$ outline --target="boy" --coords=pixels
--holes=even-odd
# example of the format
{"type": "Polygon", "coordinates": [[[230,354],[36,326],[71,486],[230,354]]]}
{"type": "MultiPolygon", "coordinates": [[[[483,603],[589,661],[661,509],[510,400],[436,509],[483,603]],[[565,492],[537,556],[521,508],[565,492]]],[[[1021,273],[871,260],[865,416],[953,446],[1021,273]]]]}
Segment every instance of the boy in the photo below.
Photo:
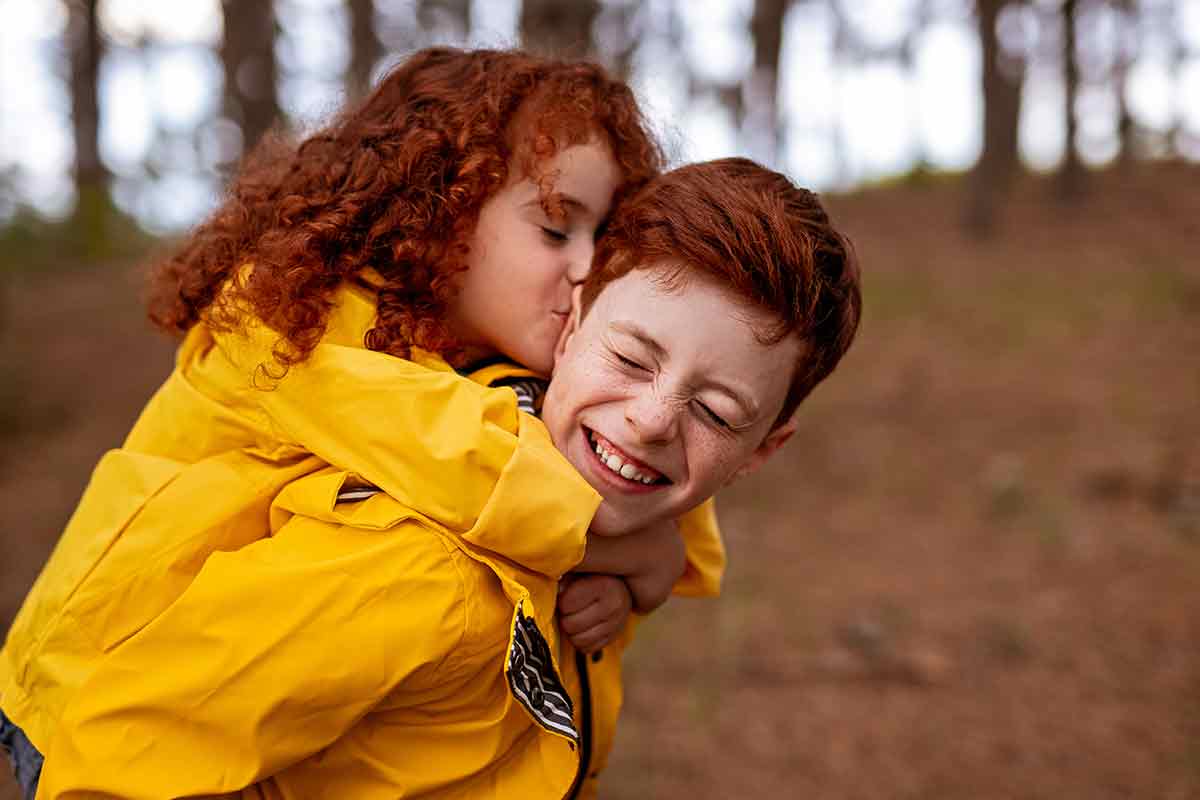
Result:
{"type": "Polygon", "coordinates": [[[591,664],[558,641],[553,618],[559,576],[579,560],[585,530],[615,538],[683,515],[728,482],[759,468],[790,436],[795,406],[834,368],[855,334],[860,308],[858,275],[848,243],[831,226],[815,196],[747,160],[731,159],[684,167],[655,180],[619,209],[597,251],[593,273],[584,286],[577,328],[564,340],[543,410],[545,429],[529,416],[495,407],[495,390],[478,390],[494,424],[542,442],[501,464],[495,490],[464,532],[448,529],[419,510],[381,493],[355,503],[336,502],[352,475],[333,468],[299,479],[272,504],[272,536],[232,554],[215,553],[179,600],[102,664],[79,693],[47,758],[41,791],[49,798],[89,793],[136,797],[235,792],[247,797],[562,797],[594,792],[594,775],[610,745],[620,695],[619,652],[591,664]],[[258,599],[295,585],[300,575],[309,589],[245,636],[258,599]]]}

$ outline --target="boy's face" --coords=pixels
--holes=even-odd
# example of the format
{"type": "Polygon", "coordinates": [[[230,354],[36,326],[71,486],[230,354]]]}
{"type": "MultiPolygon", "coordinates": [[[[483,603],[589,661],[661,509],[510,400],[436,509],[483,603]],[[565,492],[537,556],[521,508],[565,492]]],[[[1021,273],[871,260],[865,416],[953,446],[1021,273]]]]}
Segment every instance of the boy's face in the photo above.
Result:
{"type": "Polygon", "coordinates": [[[793,335],[774,345],[761,345],[754,332],[774,322],[767,312],[748,306],[706,277],[693,277],[671,289],[661,284],[661,269],[636,269],[605,287],[575,330],[562,344],[543,409],[543,419],[558,449],[603,497],[591,529],[601,535],[622,535],[689,511],[734,478],[756,469],[792,433],[790,424],[771,430],[784,401],[803,344],[793,335]]]}

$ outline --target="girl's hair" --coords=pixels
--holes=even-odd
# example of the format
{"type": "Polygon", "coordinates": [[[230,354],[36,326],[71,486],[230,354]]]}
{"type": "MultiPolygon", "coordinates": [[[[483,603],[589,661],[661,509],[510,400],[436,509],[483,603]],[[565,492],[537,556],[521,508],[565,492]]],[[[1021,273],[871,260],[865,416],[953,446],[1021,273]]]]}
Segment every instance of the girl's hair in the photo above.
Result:
{"type": "Polygon", "coordinates": [[[795,367],[784,406],[774,426],[783,425],[811,390],[832,372],[853,341],[861,316],[860,268],[851,241],[833,225],[816,194],[794,185],[786,176],[739,157],[686,165],[656,178],[616,209],[595,252],[592,271],[583,287],[582,306],[586,311],[605,286],[635,269],[662,269],[662,283],[671,288],[697,275],[706,276],[745,302],[769,311],[777,321],[772,328],[755,332],[764,344],[774,344],[795,333],[806,344],[795,367]]]}
{"type": "MultiPolygon", "coordinates": [[[[564,148],[597,139],[608,146],[625,180],[613,202],[661,171],[662,157],[629,87],[593,63],[549,60],[522,52],[433,48],[415,53],[391,71],[368,97],[297,146],[278,136],[268,137],[244,162],[222,205],[173,254],[152,269],[149,305],[150,320],[168,333],[183,334],[201,319],[220,329],[236,329],[250,312],[281,334],[273,356],[283,368],[306,359],[321,337],[336,289],[345,279],[362,281],[362,269],[372,267],[384,280],[371,286],[378,290],[377,318],[364,343],[370,348],[407,358],[413,345],[444,353],[456,344],[444,323],[454,273],[465,269],[466,244],[484,202],[506,183],[511,165],[533,178],[540,164],[564,148]]],[[[536,176],[545,194],[552,176],[536,176]]]]}

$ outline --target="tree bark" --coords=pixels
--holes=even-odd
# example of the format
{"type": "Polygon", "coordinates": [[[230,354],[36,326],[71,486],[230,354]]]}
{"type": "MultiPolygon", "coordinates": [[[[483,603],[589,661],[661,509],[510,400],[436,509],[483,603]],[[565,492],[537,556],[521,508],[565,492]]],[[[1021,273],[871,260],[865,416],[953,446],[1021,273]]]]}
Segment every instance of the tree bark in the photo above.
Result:
{"type": "Polygon", "coordinates": [[[575,59],[596,57],[595,46],[592,35],[592,27],[600,11],[599,0],[523,0],[520,22],[522,44],[527,49],[544,55],[575,59]]]}
{"type": "Polygon", "coordinates": [[[830,132],[830,137],[837,183],[843,187],[850,185],[852,177],[848,143],[843,124],[844,107],[842,90],[845,82],[843,76],[849,72],[847,65],[854,65],[861,62],[859,49],[841,0],[830,0],[829,9],[833,19],[832,49],[833,115],[830,132]]]}
{"type": "Polygon", "coordinates": [[[743,133],[748,135],[755,156],[766,163],[773,164],[777,162],[781,123],[778,107],[778,81],[780,57],[782,52],[784,19],[791,0],[756,0],[751,25],[754,48],[754,66],[751,74],[743,87],[742,118],[743,133]]]}
{"type": "Polygon", "coordinates": [[[346,97],[352,100],[363,97],[370,91],[372,74],[375,65],[383,55],[383,49],[376,33],[374,15],[374,0],[348,0],[348,10],[350,17],[350,38],[351,58],[346,77],[346,97]]]}
{"type": "Polygon", "coordinates": [[[243,136],[243,152],[248,152],[275,123],[280,115],[277,88],[278,69],[274,49],[277,25],[271,0],[223,0],[224,35],[221,50],[225,81],[224,93],[226,114],[240,125],[243,136]]]}
{"type": "Polygon", "coordinates": [[[450,37],[465,41],[469,38],[471,30],[471,23],[470,0],[420,0],[418,7],[418,19],[422,28],[427,32],[436,28],[440,18],[450,20],[456,30],[449,33],[450,37]]]}
{"type": "Polygon", "coordinates": [[[997,209],[1006,197],[1019,167],[1018,132],[1019,128],[1021,81],[1010,78],[1001,67],[1001,53],[997,30],[997,20],[1006,4],[1005,0],[977,0],[977,21],[982,60],[983,130],[983,145],[969,182],[970,194],[965,221],[969,230],[980,236],[989,235],[995,229],[997,209]]]}
{"type": "MultiPolygon", "coordinates": [[[[1181,25],[1171,25],[1171,39],[1169,59],[1169,79],[1172,86],[1177,87],[1182,86],[1183,69],[1188,53],[1188,47],[1184,40],[1184,33],[1181,25]]],[[[1174,106],[1169,130],[1167,134],[1167,151],[1171,158],[1178,158],[1181,154],[1184,132],[1184,110],[1183,103],[1177,102],[1174,106]]]]}
{"type": "Polygon", "coordinates": [[[1066,136],[1064,158],[1058,174],[1058,193],[1061,200],[1076,201],[1083,193],[1085,176],[1078,145],[1078,120],[1076,109],[1080,79],[1080,73],[1077,52],[1076,34],[1079,8],[1079,0],[1064,0],[1061,9],[1063,28],[1062,57],[1064,80],[1064,110],[1066,125],[1066,136]]]}
{"type": "Polygon", "coordinates": [[[109,174],[100,156],[98,143],[100,115],[98,92],[98,74],[103,48],[97,16],[98,0],[74,0],[68,4],[68,24],[72,118],[75,152],[73,169],[76,186],[81,198],[89,191],[106,192],[109,174]]]}
{"type": "Polygon", "coordinates": [[[1138,152],[1138,130],[1129,107],[1127,96],[1128,81],[1130,68],[1135,60],[1136,47],[1131,41],[1129,33],[1137,24],[1136,11],[1132,0],[1115,0],[1114,6],[1119,18],[1111,79],[1117,94],[1118,110],[1118,127],[1119,163],[1123,168],[1131,165],[1138,152]]]}

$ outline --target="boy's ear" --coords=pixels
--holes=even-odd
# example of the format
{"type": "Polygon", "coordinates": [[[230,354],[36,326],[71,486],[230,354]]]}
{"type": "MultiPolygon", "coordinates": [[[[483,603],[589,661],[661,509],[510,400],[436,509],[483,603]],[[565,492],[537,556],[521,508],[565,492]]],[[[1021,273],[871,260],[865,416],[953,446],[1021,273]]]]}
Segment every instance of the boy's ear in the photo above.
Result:
{"type": "Polygon", "coordinates": [[[770,432],[759,446],[751,455],[723,484],[727,486],[738,480],[757,471],[797,430],[797,423],[794,414],[786,422],[770,432]]]}
{"type": "Polygon", "coordinates": [[[554,361],[556,365],[564,353],[570,339],[578,329],[580,322],[582,285],[574,287],[572,294],[572,306],[571,311],[556,344],[554,351],[554,361]]]}

